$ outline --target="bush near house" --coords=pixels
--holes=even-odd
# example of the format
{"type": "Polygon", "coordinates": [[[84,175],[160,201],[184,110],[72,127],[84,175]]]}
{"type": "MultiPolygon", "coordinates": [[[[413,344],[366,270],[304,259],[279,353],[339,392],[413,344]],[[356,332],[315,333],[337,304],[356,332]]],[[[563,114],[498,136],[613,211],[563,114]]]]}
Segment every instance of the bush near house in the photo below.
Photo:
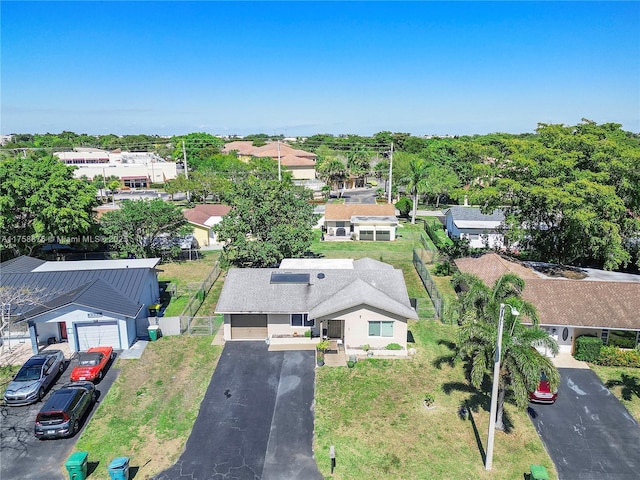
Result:
{"type": "Polygon", "coordinates": [[[636,350],[628,350],[613,346],[603,346],[600,350],[599,355],[594,362],[599,365],[608,366],[627,367],[640,368],[640,352],[636,350]]]}
{"type": "Polygon", "coordinates": [[[579,336],[576,340],[574,357],[578,360],[590,362],[595,362],[600,354],[600,351],[603,346],[601,339],[597,337],[587,336],[579,336]]]}

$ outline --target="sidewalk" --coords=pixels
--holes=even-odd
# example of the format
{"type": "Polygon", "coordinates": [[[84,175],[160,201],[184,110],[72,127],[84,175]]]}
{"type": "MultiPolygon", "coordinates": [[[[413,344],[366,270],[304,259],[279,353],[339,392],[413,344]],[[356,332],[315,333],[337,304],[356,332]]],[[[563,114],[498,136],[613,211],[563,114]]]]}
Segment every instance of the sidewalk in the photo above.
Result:
{"type": "Polygon", "coordinates": [[[590,368],[587,363],[583,361],[576,360],[570,353],[566,353],[559,353],[554,357],[552,357],[552,361],[554,365],[558,368],[588,369],[590,368]]]}

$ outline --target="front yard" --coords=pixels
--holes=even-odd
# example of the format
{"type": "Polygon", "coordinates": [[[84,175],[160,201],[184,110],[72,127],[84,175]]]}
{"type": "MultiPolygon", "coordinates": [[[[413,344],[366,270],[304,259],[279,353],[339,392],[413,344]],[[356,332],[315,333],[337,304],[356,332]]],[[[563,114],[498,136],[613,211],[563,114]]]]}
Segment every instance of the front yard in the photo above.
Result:
{"type": "Polygon", "coordinates": [[[409,325],[416,342],[417,356],[408,360],[393,360],[373,359],[358,362],[353,369],[324,367],[317,370],[316,391],[316,422],[315,454],[320,470],[326,477],[330,474],[329,446],[335,445],[337,467],[332,478],[339,479],[457,479],[477,478],[490,479],[521,479],[531,463],[544,464],[551,475],[555,475],[555,470],[526,412],[507,404],[506,413],[510,427],[509,433],[496,432],[493,471],[485,472],[483,455],[487,437],[490,398],[488,389],[482,392],[475,390],[466,382],[462,364],[450,365],[449,360],[453,354],[451,347],[455,340],[456,328],[433,321],[419,321],[409,325]],[[426,392],[434,393],[436,408],[428,411],[421,403],[426,392]],[[468,406],[472,414],[465,421],[459,416],[462,404],[468,406]]]}

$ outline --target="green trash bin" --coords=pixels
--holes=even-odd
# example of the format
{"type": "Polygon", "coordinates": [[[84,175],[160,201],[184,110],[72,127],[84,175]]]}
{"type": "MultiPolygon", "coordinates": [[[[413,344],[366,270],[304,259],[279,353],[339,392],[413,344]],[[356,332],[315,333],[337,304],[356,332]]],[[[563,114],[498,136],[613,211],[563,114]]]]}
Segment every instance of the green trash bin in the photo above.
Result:
{"type": "Polygon", "coordinates": [[[117,457],[111,461],[108,467],[108,471],[110,475],[110,480],[129,480],[129,457],[117,457]]]}
{"type": "Polygon", "coordinates": [[[68,459],[65,464],[65,466],[69,474],[70,480],[85,480],[87,475],[88,453],[84,451],[80,451],[72,454],[68,459]]]}
{"type": "Polygon", "coordinates": [[[148,333],[151,341],[157,341],[161,334],[159,327],[157,325],[153,325],[148,327],[148,333]]]}
{"type": "Polygon", "coordinates": [[[549,480],[549,476],[547,471],[545,467],[541,465],[530,465],[530,467],[531,477],[530,475],[531,480],[549,480]]]}

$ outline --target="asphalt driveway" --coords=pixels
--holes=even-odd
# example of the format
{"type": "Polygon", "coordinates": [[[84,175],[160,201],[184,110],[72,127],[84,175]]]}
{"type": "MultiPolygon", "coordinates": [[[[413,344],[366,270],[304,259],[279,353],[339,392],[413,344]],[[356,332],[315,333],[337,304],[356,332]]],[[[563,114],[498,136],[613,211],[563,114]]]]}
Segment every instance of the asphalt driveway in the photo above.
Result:
{"type": "Polygon", "coordinates": [[[560,480],[633,480],[640,478],[640,426],[621,403],[603,384],[593,371],[586,369],[560,368],[561,382],[558,398],[554,405],[544,405],[530,404],[529,414],[547,450],[555,465],[560,480]]]}
{"type": "Polygon", "coordinates": [[[314,412],[313,408],[315,368],[314,351],[287,351],[269,352],[265,342],[227,342],[200,408],[199,413],[183,454],[175,465],[154,478],[161,480],[237,480],[252,479],[274,480],[323,479],[317,470],[312,450],[314,412]]]}
{"type": "MultiPolygon", "coordinates": [[[[81,431],[71,438],[44,440],[37,439],[34,435],[34,422],[37,414],[43,406],[42,402],[24,406],[0,406],[1,419],[0,428],[0,480],[62,480],[70,478],[63,465],[72,452],[81,431]]],[[[98,400],[83,421],[81,427],[82,431],[111,386],[120,371],[112,368],[113,364],[112,360],[102,381],[96,387],[98,392],[98,400]]],[[[44,403],[52,393],[70,380],[71,371],[77,364],[77,358],[67,362],[67,366],[45,397],[44,403]]]]}

